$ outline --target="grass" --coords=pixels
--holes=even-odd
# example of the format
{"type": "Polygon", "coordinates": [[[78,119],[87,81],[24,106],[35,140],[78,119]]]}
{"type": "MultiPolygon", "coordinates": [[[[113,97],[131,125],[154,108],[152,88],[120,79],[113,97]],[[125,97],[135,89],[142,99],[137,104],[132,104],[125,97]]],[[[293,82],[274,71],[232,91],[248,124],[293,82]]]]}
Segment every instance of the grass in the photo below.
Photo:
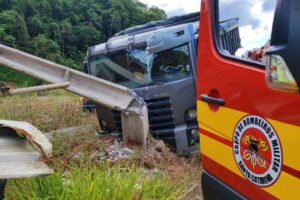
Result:
{"type": "MultiPolygon", "coordinates": [[[[137,147],[131,147],[136,152],[131,158],[113,163],[109,163],[108,161],[95,159],[95,155],[99,152],[105,152],[105,148],[113,143],[115,140],[108,136],[101,138],[96,137],[95,132],[99,126],[95,113],[86,113],[82,111],[79,97],[74,95],[66,96],[52,96],[59,93],[54,92],[46,94],[49,96],[39,97],[35,95],[18,98],[12,97],[1,99],[0,108],[0,119],[6,119],[26,121],[32,124],[38,128],[43,132],[47,132],[67,127],[87,125],[85,129],[81,129],[77,132],[71,135],[63,135],[55,134],[52,141],[53,147],[53,160],[49,163],[54,169],[57,172],[51,176],[13,180],[9,180],[6,192],[6,200],[38,200],[47,199],[51,200],[70,199],[80,200],[107,199],[125,200],[130,199],[175,199],[181,195],[194,184],[199,182],[200,178],[199,161],[179,157],[160,145],[157,148],[156,143],[152,144],[148,149],[142,150],[137,147]]],[[[182,199],[200,199],[200,191],[198,190],[193,195],[182,199]]]]}
{"type": "Polygon", "coordinates": [[[110,166],[105,164],[98,166],[94,166],[88,169],[83,169],[79,167],[74,167],[67,174],[57,173],[51,176],[26,179],[11,181],[7,189],[7,199],[30,200],[37,200],[50,199],[65,200],[70,199],[74,200],[78,199],[91,200],[105,200],[109,199],[113,200],[130,199],[173,199],[180,194],[181,190],[165,178],[164,175],[158,173],[148,177],[141,168],[136,168],[133,166],[124,167],[118,166],[110,166]]]}
{"type": "Polygon", "coordinates": [[[95,114],[88,113],[82,112],[80,97],[76,96],[63,96],[59,97],[51,96],[39,97],[31,96],[33,97],[20,98],[10,97],[1,99],[0,108],[0,119],[16,120],[25,121],[34,125],[43,132],[47,132],[59,129],[66,127],[79,126],[88,124],[97,127],[98,122],[95,114]]]}

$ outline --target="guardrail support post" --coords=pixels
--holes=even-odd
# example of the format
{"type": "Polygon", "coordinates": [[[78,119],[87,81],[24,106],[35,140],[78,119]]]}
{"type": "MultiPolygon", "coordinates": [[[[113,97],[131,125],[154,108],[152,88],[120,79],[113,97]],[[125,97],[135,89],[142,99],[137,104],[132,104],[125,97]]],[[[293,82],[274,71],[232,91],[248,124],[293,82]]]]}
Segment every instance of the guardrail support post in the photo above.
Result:
{"type": "Polygon", "coordinates": [[[123,141],[126,143],[134,142],[138,142],[142,144],[145,148],[147,144],[147,139],[149,132],[148,112],[147,107],[146,105],[143,105],[140,111],[140,114],[136,113],[129,113],[121,112],[122,127],[123,137],[123,141]]]}

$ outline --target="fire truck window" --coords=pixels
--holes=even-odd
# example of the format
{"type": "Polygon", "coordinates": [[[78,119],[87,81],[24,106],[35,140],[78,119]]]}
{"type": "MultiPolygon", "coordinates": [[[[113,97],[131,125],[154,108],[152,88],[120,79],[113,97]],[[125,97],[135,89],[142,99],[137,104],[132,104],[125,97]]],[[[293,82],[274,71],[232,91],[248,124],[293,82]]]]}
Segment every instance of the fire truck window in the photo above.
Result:
{"type": "Polygon", "coordinates": [[[190,76],[192,71],[191,66],[188,46],[186,45],[161,52],[160,52],[154,55],[153,65],[151,71],[151,73],[152,81],[157,82],[157,81],[162,82],[167,82],[174,81],[186,78],[190,76]]]}
{"type": "Polygon", "coordinates": [[[265,51],[269,48],[270,44],[271,31],[273,22],[276,0],[219,0],[219,21],[218,28],[219,32],[218,39],[219,46],[222,50],[221,52],[225,54],[234,56],[254,62],[265,63],[265,51]]]}

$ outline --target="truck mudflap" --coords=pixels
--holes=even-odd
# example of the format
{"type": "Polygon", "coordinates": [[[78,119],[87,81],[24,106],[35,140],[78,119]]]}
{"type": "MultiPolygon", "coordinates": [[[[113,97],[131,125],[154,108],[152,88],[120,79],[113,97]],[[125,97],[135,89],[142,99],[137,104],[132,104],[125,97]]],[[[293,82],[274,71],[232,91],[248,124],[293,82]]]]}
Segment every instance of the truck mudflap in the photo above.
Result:
{"type": "Polygon", "coordinates": [[[46,161],[51,158],[52,150],[52,145],[44,135],[36,128],[30,124],[25,122],[16,121],[0,120],[0,179],[21,178],[37,176],[46,175],[51,175],[54,171],[46,165],[46,161]]]}

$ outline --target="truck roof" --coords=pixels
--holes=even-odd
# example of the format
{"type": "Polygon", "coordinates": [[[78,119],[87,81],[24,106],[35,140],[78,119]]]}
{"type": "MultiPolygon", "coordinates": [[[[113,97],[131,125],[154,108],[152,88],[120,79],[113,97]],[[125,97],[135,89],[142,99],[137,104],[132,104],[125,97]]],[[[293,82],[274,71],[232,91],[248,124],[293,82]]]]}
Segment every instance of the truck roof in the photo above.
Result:
{"type": "Polygon", "coordinates": [[[195,22],[199,21],[200,17],[200,12],[196,12],[187,14],[184,15],[171,17],[163,20],[157,21],[153,21],[145,24],[132,27],[126,29],[115,34],[114,36],[116,36],[129,35],[142,33],[167,27],[172,26],[194,22],[195,22]]]}
{"type": "MultiPolygon", "coordinates": [[[[118,33],[113,37],[109,38],[107,42],[90,47],[88,51],[88,56],[126,48],[130,48],[132,44],[138,45],[142,45],[146,46],[148,37],[155,33],[162,31],[165,32],[170,31],[183,30],[189,26],[193,26],[193,34],[197,35],[199,30],[199,26],[200,12],[185,15],[172,17],[164,20],[158,21],[150,22],[146,24],[133,27],[126,29],[118,33]]],[[[220,32],[220,38],[221,46],[226,50],[232,55],[241,47],[240,42],[238,22],[238,18],[234,18],[225,21],[219,22],[220,32]]]]}
{"type": "Polygon", "coordinates": [[[194,33],[192,33],[197,35],[199,28],[199,21],[195,21],[197,22],[192,22],[173,25],[167,26],[161,26],[160,28],[150,29],[145,30],[147,31],[139,32],[132,32],[131,34],[127,34],[116,36],[111,38],[105,43],[100,44],[90,47],[88,51],[88,56],[90,55],[94,55],[106,52],[113,51],[120,49],[129,48],[133,44],[137,46],[146,46],[148,37],[155,33],[162,31],[165,32],[172,31],[177,32],[185,29],[190,26],[194,27],[193,28],[194,33]]]}

